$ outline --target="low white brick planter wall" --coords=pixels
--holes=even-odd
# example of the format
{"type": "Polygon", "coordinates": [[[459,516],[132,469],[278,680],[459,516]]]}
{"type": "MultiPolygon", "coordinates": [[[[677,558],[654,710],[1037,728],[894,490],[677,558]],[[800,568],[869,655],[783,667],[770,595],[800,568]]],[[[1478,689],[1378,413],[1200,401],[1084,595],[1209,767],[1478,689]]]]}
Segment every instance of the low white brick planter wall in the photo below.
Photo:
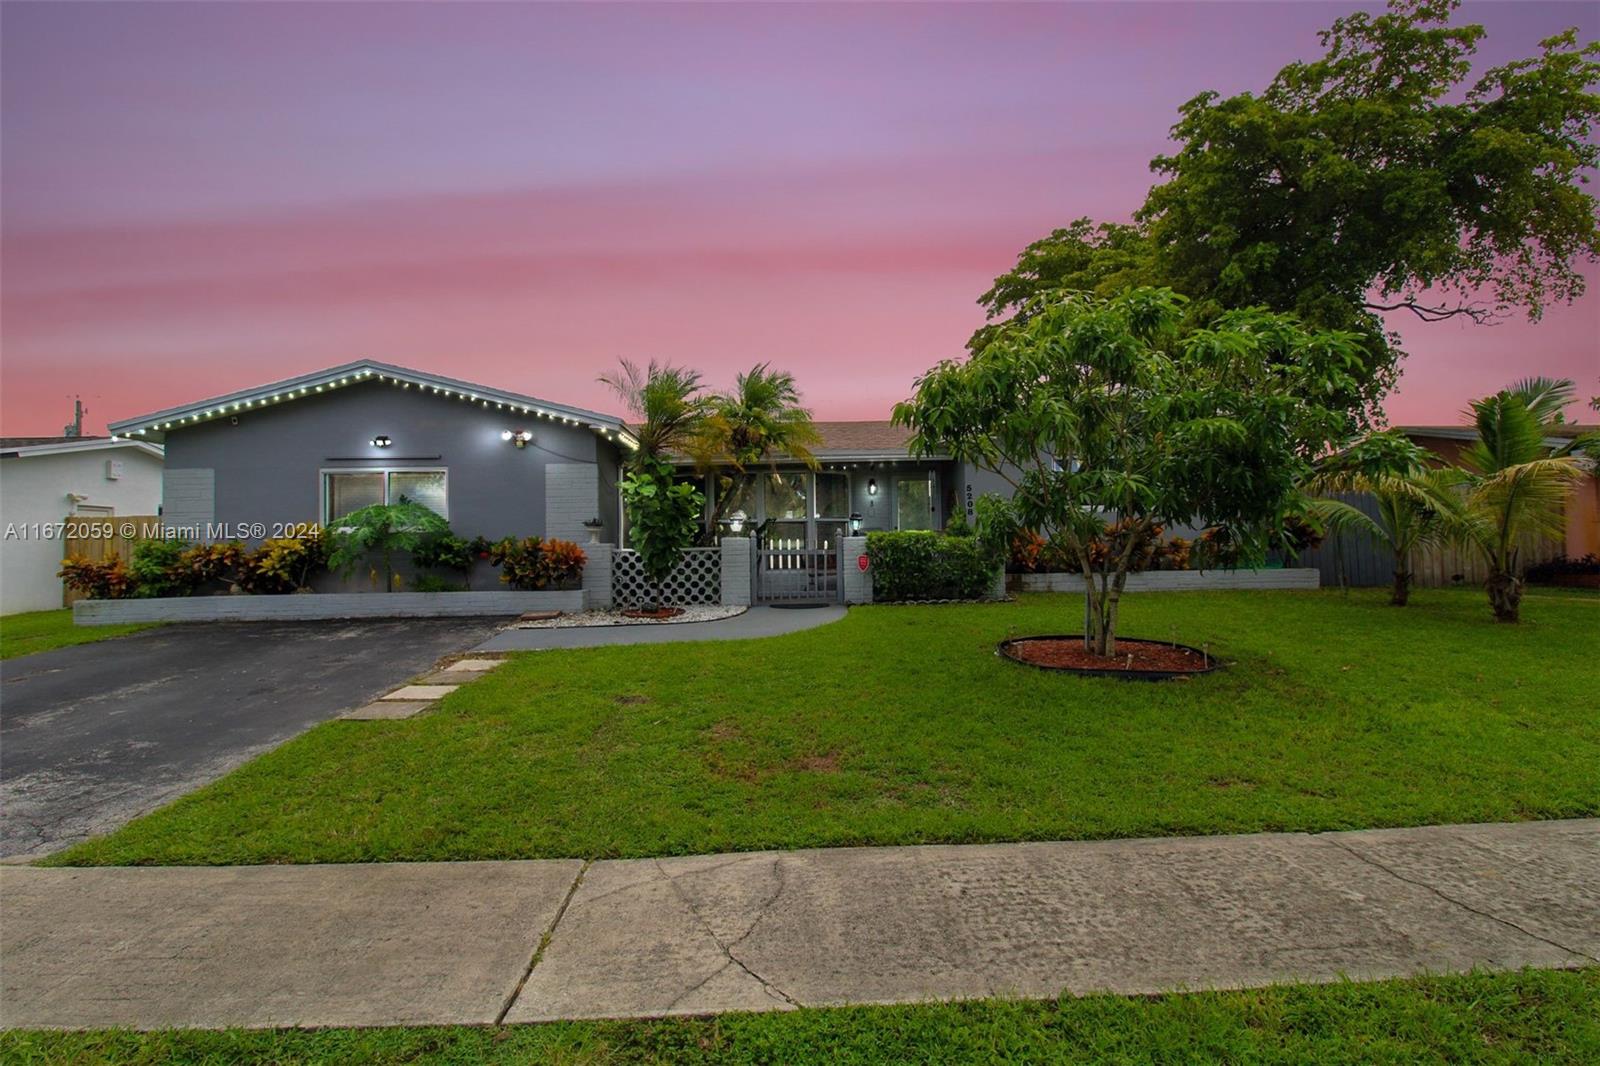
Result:
{"type": "Polygon", "coordinates": [[[277,621],[409,617],[512,616],[531,611],[559,610],[572,612],[584,610],[584,591],[578,589],[567,591],[479,591],[424,593],[324,593],[273,595],[229,595],[116,600],[80,600],[72,605],[75,625],[92,626],[136,622],[277,621]]]}
{"type": "MultiPolygon", "coordinates": [[[[1215,570],[1149,571],[1129,574],[1125,586],[1125,592],[1148,591],[1209,591],[1243,589],[1315,589],[1320,587],[1320,571],[1314,568],[1282,568],[1254,570],[1215,570]]],[[[1026,592],[1055,592],[1082,593],[1084,589],[1082,575],[1075,573],[1041,573],[1012,575],[1020,580],[1020,590],[1026,592]]]]}

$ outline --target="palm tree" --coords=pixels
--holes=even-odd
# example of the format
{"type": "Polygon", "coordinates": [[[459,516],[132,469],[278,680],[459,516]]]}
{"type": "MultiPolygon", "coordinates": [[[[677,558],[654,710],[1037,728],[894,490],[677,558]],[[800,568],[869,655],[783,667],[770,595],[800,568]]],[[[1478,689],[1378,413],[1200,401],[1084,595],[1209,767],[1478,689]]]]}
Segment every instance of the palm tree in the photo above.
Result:
{"type": "Polygon", "coordinates": [[[809,410],[803,406],[792,373],[772,370],[769,363],[762,363],[736,376],[733,389],[710,397],[707,414],[690,448],[702,471],[727,470],[718,480],[716,498],[705,536],[714,537],[731,502],[741,496],[755,476],[754,468],[768,464],[780,455],[813,468],[818,464],[810,449],[820,441],[809,410]]]}
{"type": "Polygon", "coordinates": [[[628,464],[637,471],[648,464],[668,461],[672,456],[686,453],[692,441],[698,436],[708,403],[700,393],[702,382],[698,372],[651,360],[644,368],[626,359],[621,359],[619,372],[601,375],[599,380],[612,389],[625,405],[631,418],[630,427],[638,444],[628,464]]]}
{"type": "Polygon", "coordinates": [[[1459,507],[1450,517],[1453,535],[1479,552],[1490,570],[1485,586],[1496,621],[1517,623],[1522,595],[1521,552],[1540,539],[1560,537],[1564,526],[1564,508],[1571,486],[1594,468],[1593,458],[1581,454],[1595,449],[1594,435],[1584,435],[1551,449],[1545,441],[1575,393],[1573,381],[1534,377],[1472,404],[1469,413],[1479,438],[1459,456],[1459,475],[1466,490],[1459,507]]]}
{"type": "Polygon", "coordinates": [[[1431,454],[1397,431],[1374,433],[1321,463],[1309,489],[1316,493],[1366,493],[1374,499],[1378,513],[1375,518],[1346,502],[1324,497],[1311,500],[1307,510],[1331,531],[1361,530],[1388,546],[1393,554],[1393,577],[1390,605],[1407,606],[1412,582],[1411,561],[1416,551],[1445,542],[1451,529],[1446,517],[1455,506],[1459,475],[1453,470],[1430,464],[1431,454]]]}

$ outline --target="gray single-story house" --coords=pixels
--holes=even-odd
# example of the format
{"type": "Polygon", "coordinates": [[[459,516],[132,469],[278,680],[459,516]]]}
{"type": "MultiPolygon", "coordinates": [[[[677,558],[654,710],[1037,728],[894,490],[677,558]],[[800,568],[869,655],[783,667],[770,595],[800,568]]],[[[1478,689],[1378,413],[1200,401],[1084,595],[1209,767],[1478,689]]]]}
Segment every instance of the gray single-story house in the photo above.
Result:
{"type": "Polygon", "coordinates": [[[162,517],[188,539],[259,541],[297,523],[329,524],[353,509],[406,497],[438,511],[462,537],[541,536],[586,542],[585,522],[600,519],[599,539],[614,542],[620,528],[617,480],[621,459],[634,441],[619,418],[527,395],[374,361],[364,360],[112,423],[109,429],[117,436],[165,446],[162,517]]]}
{"type": "MultiPolygon", "coordinates": [[[[974,500],[985,492],[1009,492],[1009,486],[992,474],[942,456],[913,456],[908,429],[885,421],[815,421],[819,442],[812,449],[815,467],[782,456],[763,466],[734,490],[740,495],[721,507],[723,533],[738,532],[734,524],[760,530],[763,545],[778,549],[833,550],[847,531],[864,533],[889,530],[942,530],[957,513],[971,519],[974,500]]],[[[723,476],[697,472],[686,458],[679,463],[681,476],[700,479],[708,500],[708,518],[714,511],[723,476]]]]}

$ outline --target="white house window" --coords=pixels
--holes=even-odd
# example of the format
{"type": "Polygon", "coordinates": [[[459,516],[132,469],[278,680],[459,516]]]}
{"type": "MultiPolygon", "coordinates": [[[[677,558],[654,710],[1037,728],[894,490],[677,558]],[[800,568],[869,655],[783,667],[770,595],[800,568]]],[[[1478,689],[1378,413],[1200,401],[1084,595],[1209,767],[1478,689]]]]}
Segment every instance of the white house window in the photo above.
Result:
{"type": "Polygon", "coordinates": [[[361,508],[381,504],[397,504],[404,500],[422,505],[444,517],[448,517],[446,472],[442,470],[365,470],[344,472],[324,472],[323,513],[324,524],[329,524],[361,508]]]}

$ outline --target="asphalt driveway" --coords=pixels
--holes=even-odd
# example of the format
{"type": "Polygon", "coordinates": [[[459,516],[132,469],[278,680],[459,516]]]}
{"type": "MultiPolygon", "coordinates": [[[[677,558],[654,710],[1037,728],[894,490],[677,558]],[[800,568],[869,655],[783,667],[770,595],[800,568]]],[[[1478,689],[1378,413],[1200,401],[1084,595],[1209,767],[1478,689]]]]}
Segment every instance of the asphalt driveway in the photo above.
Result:
{"type": "Polygon", "coordinates": [[[471,648],[489,636],[499,619],[406,619],[375,621],[179,625],[0,662],[0,858],[42,855],[103,832],[205,783],[316,724],[363,703],[427,669],[442,656],[471,648]]]}

